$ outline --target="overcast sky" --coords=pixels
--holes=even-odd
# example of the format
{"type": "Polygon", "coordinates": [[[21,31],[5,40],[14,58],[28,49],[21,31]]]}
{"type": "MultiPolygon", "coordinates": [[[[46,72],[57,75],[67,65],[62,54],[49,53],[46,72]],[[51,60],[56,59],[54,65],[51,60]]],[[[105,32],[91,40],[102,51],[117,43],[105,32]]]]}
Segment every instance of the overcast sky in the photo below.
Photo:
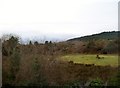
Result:
{"type": "Polygon", "coordinates": [[[80,36],[88,35],[105,31],[117,31],[118,29],[118,1],[120,0],[0,0],[0,35],[8,33],[13,33],[18,35],[22,38],[25,39],[27,38],[32,39],[51,40],[49,39],[60,40],[64,40],[80,36]]]}

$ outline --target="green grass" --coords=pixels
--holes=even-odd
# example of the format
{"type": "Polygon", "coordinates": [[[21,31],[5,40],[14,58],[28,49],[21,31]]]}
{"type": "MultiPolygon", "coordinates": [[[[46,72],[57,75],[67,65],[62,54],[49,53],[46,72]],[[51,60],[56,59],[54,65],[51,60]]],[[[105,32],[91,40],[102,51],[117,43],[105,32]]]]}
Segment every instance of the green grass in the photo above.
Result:
{"type": "Polygon", "coordinates": [[[76,55],[66,55],[61,57],[61,60],[66,61],[73,61],[75,63],[89,64],[92,64],[104,66],[108,65],[113,66],[118,66],[118,56],[116,55],[98,55],[101,57],[105,57],[102,59],[98,59],[97,60],[96,55],[85,55],[81,54],[83,55],[79,54],[74,54],[76,55]]]}

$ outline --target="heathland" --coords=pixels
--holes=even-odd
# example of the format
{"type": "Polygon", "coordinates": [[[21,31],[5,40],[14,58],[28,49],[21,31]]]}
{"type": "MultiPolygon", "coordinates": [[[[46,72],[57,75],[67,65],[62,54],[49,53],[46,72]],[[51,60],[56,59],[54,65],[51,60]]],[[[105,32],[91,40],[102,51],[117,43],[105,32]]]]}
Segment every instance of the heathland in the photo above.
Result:
{"type": "Polygon", "coordinates": [[[53,86],[58,86],[67,87],[69,88],[71,86],[75,87],[80,86],[78,87],[87,86],[119,86],[118,62],[118,52],[119,54],[118,46],[120,43],[119,38],[118,40],[118,35],[120,32],[116,32],[114,31],[112,32],[105,32],[98,34],[68,40],[68,41],[59,42],[45,41],[45,43],[40,43],[36,41],[35,42],[31,41],[30,40],[28,44],[21,44],[19,41],[19,37],[11,35],[6,40],[6,36],[3,36],[2,41],[2,77],[3,86],[48,86],[46,87],[53,86]]]}

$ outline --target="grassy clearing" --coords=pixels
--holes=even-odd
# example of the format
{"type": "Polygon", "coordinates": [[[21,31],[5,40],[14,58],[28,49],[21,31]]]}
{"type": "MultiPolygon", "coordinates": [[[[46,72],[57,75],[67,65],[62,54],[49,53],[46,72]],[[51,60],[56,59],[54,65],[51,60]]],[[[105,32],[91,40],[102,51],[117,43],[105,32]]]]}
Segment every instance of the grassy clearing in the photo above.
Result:
{"type": "Polygon", "coordinates": [[[66,61],[73,61],[75,63],[89,64],[92,64],[104,66],[108,65],[113,66],[118,66],[118,56],[116,55],[100,55],[100,57],[105,57],[101,59],[97,59],[96,56],[97,55],[87,55],[81,54],[83,55],[79,54],[75,55],[77,54],[74,55],[66,55],[61,57],[61,60],[66,61]]]}

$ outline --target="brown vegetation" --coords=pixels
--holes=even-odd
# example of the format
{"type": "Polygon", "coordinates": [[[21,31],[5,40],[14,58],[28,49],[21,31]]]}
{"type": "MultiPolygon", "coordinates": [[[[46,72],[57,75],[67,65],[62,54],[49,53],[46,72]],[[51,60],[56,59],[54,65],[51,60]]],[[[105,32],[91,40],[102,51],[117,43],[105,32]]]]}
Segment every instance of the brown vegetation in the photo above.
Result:
{"type": "MultiPolygon", "coordinates": [[[[33,45],[31,42],[27,45],[23,45],[18,42],[18,39],[12,36],[10,39],[3,42],[2,46],[3,52],[2,50],[3,68],[3,74],[2,72],[3,80],[3,85],[22,86],[43,86],[41,85],[48,86],[54,86],[61,85],[63,86],[70,83],[70,82],[79,81],[79,85],[83,85],[90,79],[99,77],[100,78],[105,82],[109,80],[110,77],[115,75],[117,72],[117,67],[103,66],[96,66],[93,64],[79,64],[72,62],[74,61],[65,62],[59,61],[57,58],[62,55],[64,54],[79,53],[93,53],[97,52],[98,53],[102,53],[102,48],[106,46],[106,43],[104,46],[100,43],[99,45],[97,41],[97,44],[98,46],[93,45],[94,42],[85,43],[81,42],[66,42],[54,43],[46,41],[45,44],[40,44],[37,42],[36,41],[33,45]],[[92,51],[90,50],[92,47],[92,51]]],[[[99,58],[98,54],[96,58],[100,59],[100,56],[99,58]]]]}

